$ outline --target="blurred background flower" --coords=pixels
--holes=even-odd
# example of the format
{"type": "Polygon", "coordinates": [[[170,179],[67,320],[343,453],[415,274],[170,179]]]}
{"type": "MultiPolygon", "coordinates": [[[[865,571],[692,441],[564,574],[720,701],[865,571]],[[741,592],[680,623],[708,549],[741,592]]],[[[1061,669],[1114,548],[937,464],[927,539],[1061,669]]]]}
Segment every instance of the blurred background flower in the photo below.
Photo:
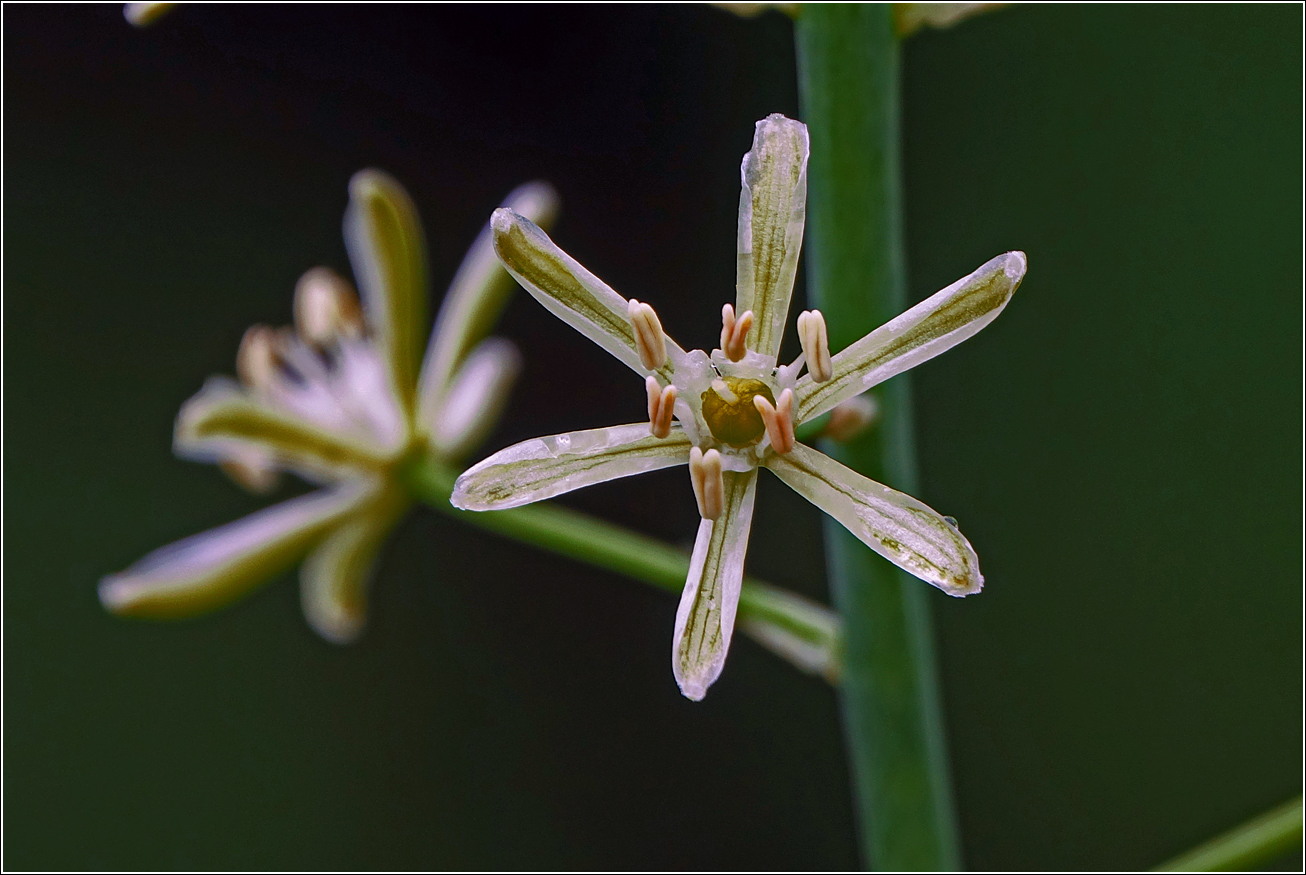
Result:
{"type": "MultiPolygon", "coordinates": [[[[777,111],[799,119],[790,19],[774,13],[746,20],[706,7],[184,7],[137,31],[114,5],[5,7],[5,863],[11,868],[848,868],[857,859],[835,692],[742,638],[730,652],[730,682],[694,706],[666,682],[665,643],[675,599],[420,511],[399,524],[380,561],[387,589],[356,648],[332,649],[302,625],[294,587],[274,584],[217,617],[158,627],[121,623],[98,606],[95,581],[158,545],[261,507],[209,468],[178,463],[169,451],[174,413],[206,375],[224,370],[248,324],[291,322],[289,290],[307,263],[347,271],[339,230],[340,191],[357,167],[383,166],[405,181],[427,222],[432,276],[449,276],[503,193],[524,178],[550,178],[565,201],[567,251],[624,294],[663,302],[667,333],[695,347],[713,343],[723,289],[732,288],[738,166],[756,119],[777,111]]],[[[904,164],[911,295],[920,300],[998,252],[1023,248],[1034,266],[1015,306],[976,338],[913,371],[922,501],[956,516],[985,563],[982,597],[933,600],[965,859],[972,869],[1129,869],[1151,865],[1301,791],[1301,7],[1291,6],[1027,7],[918,32],[904,48],[904,164]]],[[[524,352],[518,400],[486,452],[538,434],[641,419],[645,402],[595,349],[518,294],[500,327],[524,352]],[[551,382],[558,368],[591,376],[561,397],[551,382]]],[[[764,474],[748,570],[824,601],[819,514],[764,474]]],[[[675,542],[694,529],[694,504],[664,500],[685,487],[681,470],[578,491],[568,503],[675,542]]]]}
{"type": "MultiPolygon", "coordinates": [[[[488,225],[471,246],[446,294],[428,344],[425,340],[428,290],[424,234],[416,207],[398,182],[378,170],[363,170],[352,177],[344,232],[363,300],[348,282],[327,268],[312,268],[295,284],[293,329],[255,325],[244,334],[235,362],[240,381],[211,376],[200,391],[181,407],[173,447],[183,457],[217,464],[236,481],[259,495],[272,491],[284,469],[326,488],[261,510],[233,522],[158,549],[124,571],[104,578],[98,591],[106,608],[123,616],[169,618],[196,616],[232,602],[306,556],[300,571],[301,600],[307,621],[324,639],[341,644],[355,641],[366,621],[368,590],[378,549],[412,501],[403,475],[420,458],[453,468],[493,427],[520,368],[520,355],[508,340],[484,337],[503,308],[513,283],[494,259],[488,225]]],[[[535,182],[514,189],[504,204],[550,224],[557,213],[557,197],[547,184],[535,182]]]]}

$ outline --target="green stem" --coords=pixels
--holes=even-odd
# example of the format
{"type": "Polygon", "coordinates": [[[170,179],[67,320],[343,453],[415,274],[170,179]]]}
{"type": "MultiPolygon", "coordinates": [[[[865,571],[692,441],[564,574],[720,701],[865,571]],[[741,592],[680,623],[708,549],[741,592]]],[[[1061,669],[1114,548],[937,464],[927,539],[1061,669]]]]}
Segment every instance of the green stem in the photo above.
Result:
{"type": "Polygon", "coordinates": [[[1270,862],[1301,845],[1303,837],[1303,800],[1300,796],[1158,866],[1155,871],[1220,871],[1249,870],[1270,862]]]}
{"type": "MultiPolygon", "coordinates": [[[[806,250],[809,302],[826,314],[832,349],[843,348],[905,309],[905,260],[902,229],[899,142],[899,53],[889,4],[811,4],[804,6],[796,24],[800,95],[811,142],[806,250]]],[[[929,588],[877,556],[832,519],[825,522],[829,574],[834,601],[845,623],[845,653],[841,697],[863,852],[869,866],[883,870],[952,870],[960,861],[928,606],[929,588]]],[[[828,453],[868,476],[908,492],[915,491],[915,471],[908,381],[901,375],[876,390],[880,407],[880,427],[844,446],[824,446],[828,453]]]]}
{"type": "MultiPolygon", "coordinates": [[[[474,526],[651,584],[678,595],[683,590],[689,567],[689,555],[656,539],[561,506],[543,502],[508,510],[484,512],[463,511],[452,506],[449,500],[458,472],[425,458],[409,468],[405,475],[412,495],[440,512],[474,526]]],[[[798,595],[746,576],[740,600],[738,620],[742,630],[808,672],[824,676],[833,683],[839,676],[840,634],[838,619],[827,609],[798,595]]]]}

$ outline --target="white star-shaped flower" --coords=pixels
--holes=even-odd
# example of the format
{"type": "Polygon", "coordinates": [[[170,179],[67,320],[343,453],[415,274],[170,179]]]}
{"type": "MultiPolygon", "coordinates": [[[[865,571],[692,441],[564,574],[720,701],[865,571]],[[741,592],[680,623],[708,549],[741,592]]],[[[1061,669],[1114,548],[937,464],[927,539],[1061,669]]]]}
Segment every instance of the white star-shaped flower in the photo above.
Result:
{"type": "MultiPolygon", "coordinates": [[[[308,621],[324,638],[341,644],[355,639],[364,626],[368,583],[378,549],[412,501],[400,478],[404,466],[425,454],[454,463],[478,442],[497,418],[519,367],[519,354],[507,340],[484,338],[514,285],[495,258],[488,226],[471,248],[446,295],[424,360],[421,356],[428,294],[424,240],[417,212],[403,187],[385,173],[366,169],[353,177],[343,230],[362,301],[345,280],[323,267],[306,272],[295,290],[294,329],[250,328],[242,342],[237,361],[238,381],[215,376],[181,408],[173,444],[178,455],[215,464],[256,493],[270,490],[284,470],[323,487],[152,552],[126,571],[103,578],[99,590],[102,603],[116,614],[150,617],[190,616],[228,603],[306,556],[301,569],[302,604],[308,621]]],[[[505,207],[546,223],[556,210],[556,197],[548,185],[533,182],[511,193],[505,207]]]]}
{"type": "Polygon", "coordinates": [[[803,353],[790,365],[778,365],[777,358],[794,282],[804,226],[808,137],[805,125],[775,113],[757,124],[753,146],[742,162],[736,303],[724,306],[719,349],[686,351],[667,336],[649,304],[625,299],[557,247],[533,222],[509,209],[497,210],[491,220],[496,251],[506,267],[546,308],[611,353],[644,379],[650,421],[529,440],[507,448],[467,470],[458,480],[451,501],[461,509],[488,510],[524,505],[602,481],[686,463],[702,518],[676,620],[672,657],[675,678],[685,696],[700,700],[722,670],[734,626],[759,466],[764,466],[891,562],[953,596],[979,592],[983,582],[975,552],[953,523],[914,498],[873,481],[795,440],[794,428],[972,336],[999,314],[1024,276],[1026,259],[1020,251],[1003,254],[831,357],[825,323],[819,311],[806,311],[797,318],[803,353]]]}

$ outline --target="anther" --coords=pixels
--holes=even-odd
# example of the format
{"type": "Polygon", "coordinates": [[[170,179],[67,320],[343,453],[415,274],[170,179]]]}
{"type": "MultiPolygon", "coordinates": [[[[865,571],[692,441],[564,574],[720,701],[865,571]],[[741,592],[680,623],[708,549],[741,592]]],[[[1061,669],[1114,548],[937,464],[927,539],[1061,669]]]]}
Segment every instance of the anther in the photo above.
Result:
{"type": "Polygon", "coordinates": [[[650,425],[650,433],[657,438],[664,438],[669,437],[675,401],[677,394],[675,387],[671,385],[661,387],[656,377],[650,375],[646,380],[646,387],[648,399],[648,413],[650,425]]]}
{"type": "Polygon", "coordinates": [[[793,419],[793,393],[791,389],[784,389],[773,406],[764,396],[756,395],[753,399],[754,405],[761,415],[773,449],[778,453],[784,454],[793,450],[796,443],[793,419]]]}
{"type": "Polygon", "coordinates": [[[632,326],[637,354],[642,365],[649,370],[658,370],[666,364],[667,358],[665,335],[657,315],[652,307],[635,299],[628,301],[628,316],[632,326]]]}
{"type": "Polygon", "coordinates": [[[732,361],[740,361],[746,353],[746,337],[754,321],[754,313],[750,310],[745,311],[736,318],[733,306],[728,303],[723,306],[722,315],[721,349],[728,359],[732,361]]]}
{"type": "Polygon", "coordinates": [[[873,395],[863,394],[842,402],[831,410],[828,423],[824,431],[824,436],[839,442],[846,442],[858,436],[873,424],[878,415],[878,405],[873,395]]]}
{"type": "Polygon", "coordinates": [[[363,322],[360,305],[350,285],[330,269],[319,267],[307,271],[297,283],[294,298],[294,319],[297,332],[306,343],[321,347],[343,337],[356,338],[363,333],[363,322]]]}
{"type": "Polygon", "coordinates": [[[280,482],[280,472],[255,452],[218,462],[220,470],[239,485],[253,493],[263,495],[270,493],[280,482]]]}
{"type": "Polygon", "coordinates": [[[691,447],[689,466],[693,488],[701,517],[710,520],[718,520],[724,509],[724,485],[720,452],[711,448],[705,453],[697,447],[691,447]]]}
{"type": "Polygon", "coordinates": [[[256,325],[249,327],[242,338],[237,355],[236,366],[237,374],[244,386],[257,390],[264,390],[272,385],[278,367],[275,349],[277,339],[275,329],[264,325],[256,325]]]}
{"type": "Polygon", "coordinates": [[[810,375],[817,383],[829,380],[832,375],[832,367],[826,322],[819,309],[800,313],[797,324],[800,341],[810,375]]]}

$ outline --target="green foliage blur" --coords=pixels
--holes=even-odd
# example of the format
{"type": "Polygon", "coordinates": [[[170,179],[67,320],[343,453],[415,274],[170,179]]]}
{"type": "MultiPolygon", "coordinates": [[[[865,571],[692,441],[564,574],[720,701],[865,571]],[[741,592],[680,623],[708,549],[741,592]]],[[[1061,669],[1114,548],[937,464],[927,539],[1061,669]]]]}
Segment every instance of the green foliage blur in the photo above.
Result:
{"type": "MultiPolygon", "coordinates": [[[[302,620],[291,574],[216,616],[172,624],[125,622],[100,610],[95,583],[156,547],[262,507],[215,471],[170,456],[172,418],[209,373],[232,373],[239,336],[253,322],[288,323],[294,279],[319,262],[347,271],[339,224],[350,174],[377,165],[408,185],[428,227],[432,281],[441,290],[494,205],[518,182],[545,177],[564,198],[555,240],[622,293],[657,305],[670,333],[688,344],[710,343],[733,287],[738,166],[759,117],[798,113],[790,20],[774,13],[746,21],[709,7],[182,7],[146,31],[126,26],[118,6],[6,6],[4,11],[4,866],[19,869],[852,868],[858,861],[835,693],[740,636],[723,677],[702,705],[679,696],[667,660],[676,600],[658,591],[468,529],[425,510],[409,518],[383,552],[364,641],[343,650],[316,639],[302,620]]],[[[1120,6],[1014,8],[911,38],[904,52],[904,159],[911,294],[918,300],[1009,248],[1028,252],[1030,273],[1007,312],[977,337],[913,372],[922,500],[961,521],[988,578],[980,597],[932,596],[965,859],[971,869],[1130,869],[1151,866],[1301,791],[1302,51],[1300,6],[1120,6]]],[[[501,323],[528,363],[510,412],[484,452],[526,437],[641,418],[644,390],[522,293],[501,323]]],[[[819,517],[805,502],[764,475],[749,572],[825,600],[819,517]]],[[[688,547],[697,515],[683,469],[593,487],[566,502],[688,547]]]]}

